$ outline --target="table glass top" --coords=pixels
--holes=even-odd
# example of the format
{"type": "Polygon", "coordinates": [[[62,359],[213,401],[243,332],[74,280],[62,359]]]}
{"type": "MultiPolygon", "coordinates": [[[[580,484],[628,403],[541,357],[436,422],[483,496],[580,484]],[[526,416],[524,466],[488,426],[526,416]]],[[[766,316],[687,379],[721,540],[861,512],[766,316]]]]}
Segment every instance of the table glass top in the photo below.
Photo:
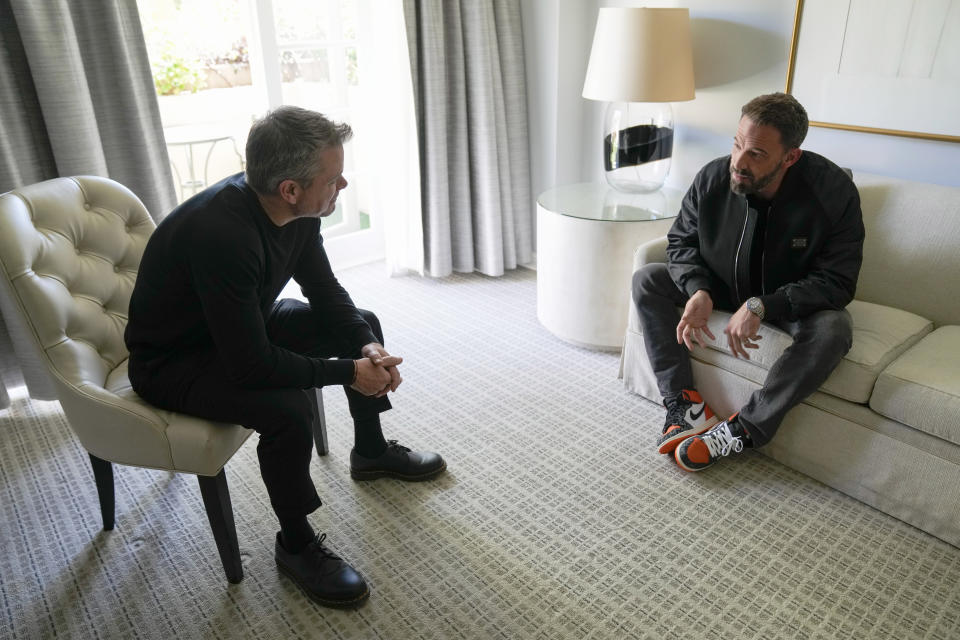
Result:
{"type": "Polygon", "coordinates": [[[537,201],[540,206],[550,211],[567,216],[591,220],[617,221],[630,222],[671,218],[678,215],[683,192],[677,189],[665,188],[652,193],[640,194],[625,193],[613,189],[604,183],[579,183],[555,187],[540,194],[537,201]]]}

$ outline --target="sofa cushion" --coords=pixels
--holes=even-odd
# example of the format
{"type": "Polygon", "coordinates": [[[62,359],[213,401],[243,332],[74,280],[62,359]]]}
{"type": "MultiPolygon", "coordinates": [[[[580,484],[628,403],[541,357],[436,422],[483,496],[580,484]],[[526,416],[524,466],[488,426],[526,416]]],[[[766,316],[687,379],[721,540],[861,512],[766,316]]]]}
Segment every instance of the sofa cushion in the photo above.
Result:
{"type": "Polygon", "coordinates": [[[878,376],[892,362],[933,330],[933,322],[909,312],[877,304],[854,300],[847,308],[853,319],[854,330],[852,348],[821,387],[820,391],[857,403],[867,403],[872,393],[878,376]]]}
{"type": "MultiPolygon", "coordinates": [[[[932,330],[932,322],[914,314],[885,306],[855,300],[846,308],[852,317],[854,326],[852,347],[831,375],[820,388],[821,391],[849,401],[864,404],[869,400],[878,376],[888,365],[932,330]]],[[[723,332],[731,314],[726,312],[714,312],[708,325],[717,338],[708,342],[708,349],[694,348],[694,357],[762,384],[770,367],[792,342],[792,338],[780,329],[766,323],[761,326],[759,348],[752,352],[749,362],[733,357],[727,345],[726,337],[723,332]]]]}
{"type": "Polygon", "coordinates": [[[960,351],[960,326],[947,326],[938,328],[898,358],[880,374],[869,406],[879,414],[898,421],[929,434],[960,445],[960,360],[956,359],[960,351]]]}

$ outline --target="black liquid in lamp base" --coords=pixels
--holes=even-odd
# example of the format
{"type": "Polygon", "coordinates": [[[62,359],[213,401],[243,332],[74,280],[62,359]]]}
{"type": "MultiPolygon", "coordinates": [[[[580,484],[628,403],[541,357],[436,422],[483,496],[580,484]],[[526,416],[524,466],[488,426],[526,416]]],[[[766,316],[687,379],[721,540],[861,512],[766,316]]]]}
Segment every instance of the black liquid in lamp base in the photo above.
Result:
{"type": "Polygon", "coordinates": [[[651,125],[635,125],[604,137],[604,160],[605,170],[609,172],[617,169],[670,158],[672,153],[673,135],[673,129],[651,125]],[[613,145],[614,135],[616,135],[617,145],[613,145]]]}

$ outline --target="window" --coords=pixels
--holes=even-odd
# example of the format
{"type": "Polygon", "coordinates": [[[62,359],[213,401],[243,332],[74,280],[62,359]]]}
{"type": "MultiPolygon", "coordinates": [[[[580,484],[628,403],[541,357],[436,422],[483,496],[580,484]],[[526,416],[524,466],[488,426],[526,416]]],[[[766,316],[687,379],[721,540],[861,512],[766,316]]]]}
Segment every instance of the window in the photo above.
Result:
{"type": "MultiPolygon", "coordinates": [[[[329,250],[334,237],[377,232],[366,205],[369,197],[357,140],[365,133],[357,124],[362,76],[357,22],[364,0],[137,0],[154,77],[169,154],[180,202],[206,186],[243,169],[246,135],[253,120],[267,110],[286,103],[319,111],[335,120],[352,124],[356,137],[345,145],[345,176],[351,185],[339,197],[336,212],[322,223],[329,250]]],[[[368,259],[382,258],[382,233],[362,242],[368,259]]]]}

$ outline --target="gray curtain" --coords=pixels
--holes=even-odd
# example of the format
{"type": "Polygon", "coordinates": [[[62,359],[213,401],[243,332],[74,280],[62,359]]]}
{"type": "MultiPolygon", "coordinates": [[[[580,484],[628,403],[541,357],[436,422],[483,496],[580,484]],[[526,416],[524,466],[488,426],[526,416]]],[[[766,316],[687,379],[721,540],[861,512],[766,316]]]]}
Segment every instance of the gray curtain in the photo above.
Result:
{"type": "Polygon", "coordinates": [[[519,0],[403,0],[414,86],[420,151],[425,270],[432,277],[474,271],[496,276],[531,260],[533,248],[533,203],[531,198],[523,46],[519,0]]]}
{"type": "MultiPolygon", "coordinates": [[[[144,39],[135,0],[0,0],[0,192],[59,176],[94,175],[110,177],[131,189],[157,219],[175,206],[175,193],[144,39]]],[[[0,362],[0,385],[23,376],[32,397],[53,399],[53,390],[24,331],[9,311],[9,297],[0,292],[0,329],[0,362]],[[17,359],[9,353],[11,343],[17,359]]],[[[8,394],[0,387],[0,409],[4,406],[8,394]]]]}

